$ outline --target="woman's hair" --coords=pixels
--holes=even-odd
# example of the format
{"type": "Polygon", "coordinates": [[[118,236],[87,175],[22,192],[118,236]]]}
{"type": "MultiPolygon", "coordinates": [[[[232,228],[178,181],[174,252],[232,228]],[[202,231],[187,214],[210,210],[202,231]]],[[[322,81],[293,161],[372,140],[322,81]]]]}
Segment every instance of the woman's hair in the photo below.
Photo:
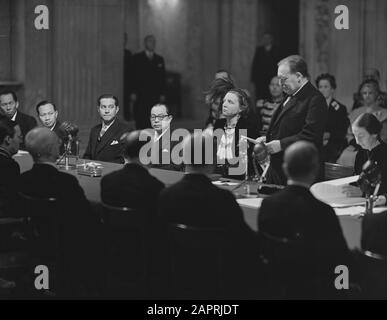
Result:
{"type": "Polygon", "coordinates": [[[382,125],[378,119],[373,114],[369,113],[365,113],[363,114],[362,114],[353,122],[352,126],[357,126],[355,127],[363,128],[370,134],[375,134],[379,136],[382,128],[382,125]]]}
{"type": "Polygon", "coordinates": [[[220,101],[220,107],[221,109],[221,104],[224,97],[227,92],[235,87],[233,82],[230,80],[222,78],[218,78],[218,79],[213,80],[208,90],[204,92],[205,97],[205,101],[207,105],[212,106],[210,105],[219,99],[220,101]]]}
{"type": "Polygon", "coordinates": [[[380,89],[379,85],[377,81],[373,79],[368,79],[364,81],[360,84],[358,91],[359,96],[361,96],[361,91],[364,86],[366,86],[373,87],[378,95],[380,94],[380,89]]]}
{"type": "Polygon", "coordinates": [[[327,80],[330,84],[330,86],[334,89],[336,89],[336,81],[334,76],[328,73],[323,73],[325,74],[320,74],[316,79],[316,85],[318,88],[320,80],[327,80]]]}
{"type": "Polygon", "coordinates": [[[238,98],[240,108],[241,112],[241,115],[247,115],[245,114],[249,111],[251,103],[251,98],[249,93],[248,90],[239,88],[234,88],[230,90],[226,93],[234,93],[238,98]]]}

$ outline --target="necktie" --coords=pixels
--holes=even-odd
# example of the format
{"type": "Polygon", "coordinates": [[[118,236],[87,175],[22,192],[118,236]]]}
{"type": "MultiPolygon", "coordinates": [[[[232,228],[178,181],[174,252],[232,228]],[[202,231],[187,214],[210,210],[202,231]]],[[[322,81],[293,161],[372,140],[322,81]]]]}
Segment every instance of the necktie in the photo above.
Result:
{"type": "Polygon", "coordinates": [[[99,139],[100,141],[103,135],[104,135],[107,130],[107,127],[103,126],[99,134],[99,139]]]}

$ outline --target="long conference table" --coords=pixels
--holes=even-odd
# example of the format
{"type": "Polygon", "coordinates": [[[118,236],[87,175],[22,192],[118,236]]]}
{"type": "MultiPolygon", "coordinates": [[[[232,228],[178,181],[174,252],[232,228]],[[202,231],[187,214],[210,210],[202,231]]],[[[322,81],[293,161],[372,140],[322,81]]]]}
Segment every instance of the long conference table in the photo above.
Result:
{"type": "MultiPolygon", "coordinates": [[[[254,197],[246,197],[246,185],[239,185],[240,181],[231,181],[214,181],[214,184],[222,188],[232,191],[236,197],[239,204],[243,211],[246,224],[253,230],[257,232],[257,217],[259,213],[259,209],[262,198],[254,197]]],[[[350,249],[360,248],[361,232],[361,215],[352,213],[350,208],[334,209],[338,216],[345,238],[350,249]]],[[[101,205],[100,183],[101,177],[94,177],[78,174],[76,169],[64,170],[75,176],[83,189],[88,200],[95,206],[101,205]]],[[[150,168],[150,173],[161,181],[167,186],[174,184],[184,176],[183,172],[165,170],[150,168]]],[[[19,164],[22,173],[32,168],[33,164],[32,158],[28,153],[22,152],[13,157],[19,164]]],[[[121,169],[124,165],[120,164],[96,161],[103,166],[102,176],[114,171],[121,169]]],[[[250,190],[255,191],[256,189],[253,183],[249,186],[250,190]]]]}

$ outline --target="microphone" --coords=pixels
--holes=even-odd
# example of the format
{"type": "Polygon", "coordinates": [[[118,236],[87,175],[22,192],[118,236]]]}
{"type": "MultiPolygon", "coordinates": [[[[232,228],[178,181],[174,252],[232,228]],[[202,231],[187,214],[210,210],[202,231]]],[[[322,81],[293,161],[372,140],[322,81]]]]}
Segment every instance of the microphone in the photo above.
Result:
{"type": "Polygon", "coordinates": [[[60,131],[61,136],[65,137],[68,139],[74,139],[76,138],[79,131],[79,128],[74,124],[70,122],[66,121],[62,123],[59,128],[59,133],[60,131]]]}

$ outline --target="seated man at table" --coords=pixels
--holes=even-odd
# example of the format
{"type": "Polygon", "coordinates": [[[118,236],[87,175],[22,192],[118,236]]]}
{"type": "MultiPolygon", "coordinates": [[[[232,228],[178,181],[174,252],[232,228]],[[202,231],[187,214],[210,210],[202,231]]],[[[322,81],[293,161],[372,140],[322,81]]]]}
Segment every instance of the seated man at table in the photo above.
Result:
{"type": "MultiPolygon", "coordinates": [[[[339,221],[334,211],[331,207],[316,199],[308,190],[318,175],[319,167],[318,151],[314,145],[305,141],[300,141],[291,145],[285,150],[283,168],[288,180],[286,188],[263,200],[258,216],[258,230],[264,235],[280,238],[286,238],[295,243],[299,243],[305,251],[305,259],[293,262],[303,264],[302,270],[297,270],[301,273],[301,281],[295,273],[293,278],[298,280],[295,295],[299,294],[303,297],[313,297],[309,287],[305,290],[304,285],[313,284],[313,280],[320,281],[321,285],[315,293],[318,297],[337,292],[334,286],[336,276],[335,267],[339,265],[348,265],[348,250],[339,221]]],[[[289,243],[289,250],[293,247],[289,243]]]]}
{"type": "Polygon", "coordinates": [[[117,119],[117,115],[119,111],[119,104],[118,100],[114,95],[108,94],[104,94],[98,98],[97,102],[98,104],[97,109],[102,120],[101,124],[97,125],[91,129],[88,145],[83,158],[93,160],[120,163],[124,163],[124,160],[122,156],[123,145],[120,141],[121,136],[130,130],[129,126],[117,119]]]}
{"type": "MultiPolygon", "coordinates": [[[[227,269],[230,273],[229,282],[236,281],[242,286],[246,285],[244,294],[248,294],[247,285],[243,277],[248,274],[247,269],[254,265],[250,262],[245,261],[254,256],[253,248],[249,247],[253,244],[252,231],[245,223],[243,213],[234,196],[230,191],[219,188],[212,183],[210,176],[214,170],[213,158],[209,162],[208,152],[213,157],[213,141],[211,135],[197,133],[186,137],[183,141],[183,157],[186,170],[186,174],[181,181],[163,190],[160,195],[158,203],[158,211],[163,224],[183,224],[194,227],[211,228],[223,228],[229,233],[225,245],[227,252],[227,269]],[[199,153],[200,157],[195,157],[195,153],[199,153]],[[243,265],[244,272],[239,269],[243,265]]],[[[192,280],[199,274],[198,270],[202,268],[200,259],[196,258],[192,265],[192,280]]],[[[242,294],[238,291],[234,291],[235,295],[242,294]]],[[[250,277],[250,284],[253,278],[250,277]]]]}
{"type": "Polygon", "coordinates": [[[175,141],[171,141],[171,124],[173,117],[170,112],[168,107],[164,104],[157,104],[151,108],[150,120],[153,130],[147,130],[149,131],[152,144],[151,153],[151,167],[160,169],[182,171],[182,165],[178,165],[174,163],[171,155],[172,149],[179,143],[175,141]]]}
{"type": "Polygon", "coordinates": [[[164,184],[150,174],[146,168],[141,163],[139,159],[140,149],[148,142],[139,140],[140,135],[140,131],[134,131],[129,133],[122,138],[122,142],[124,146],[124,151],[123,155],[125,160],[125,166],[121,169],[106,175],[101,179],[101,196],[104,203],[115,206],[134,208],[145,208],[155,211],[156,207],[156,202],[160,191],[164,188],[164,184]]]}
{"type": "MultiPolygon", "coordinates": [[[[25,137],[28,132],[33,128],[37,126],[37,122],[36,122],[35,118],[20,111],[19,110],[19,104],[17,96],[15,92],[6,90],[0,93],[0,108],[3,113],[10,119],[18,124],[21,130],[22,136],[25,137]]],[[[22,140],[19,148],[24,150],[24,140],[22,140]]]]}
{"type": "Polygon", "coordinates": [[[20,175],[20,169],[19,164],[11,157],[18,152],[20,143],[21,143],[22,139],[21,131],[19,125],[5,116],[0,116],[0,190],[0,217],[7,216],[12,216],[16,209],[17,186],[20,175]]]}
{"type": "Polygon", "coordinates": [[[23,173],[20,179],[20,190],[23,194],[34,197],[43,198],[54,197],[59,202],[58,206],[61,210],[53,212],[58,220],[60,234],[57,240],[58,246],[62,251],[65,270],[74,270],[73,280],[88,285],[92,285],[96,280],[94,276],[98,276],[100,263],[96,258],[100,249],[98,244],[99,234],[99,222],[97,216],[92,212],[91,207],[76,177],[72,175],[58,170],[54,164],[59,154],[59,139],[55,133],[48,128],[40,127],[32,130],[28,133],[25,140],[27,150],[31,155],[34,161],[32,169],[23,173]],[[74,268],[74,261],[76,261],[76,268],[74,268]]]}

